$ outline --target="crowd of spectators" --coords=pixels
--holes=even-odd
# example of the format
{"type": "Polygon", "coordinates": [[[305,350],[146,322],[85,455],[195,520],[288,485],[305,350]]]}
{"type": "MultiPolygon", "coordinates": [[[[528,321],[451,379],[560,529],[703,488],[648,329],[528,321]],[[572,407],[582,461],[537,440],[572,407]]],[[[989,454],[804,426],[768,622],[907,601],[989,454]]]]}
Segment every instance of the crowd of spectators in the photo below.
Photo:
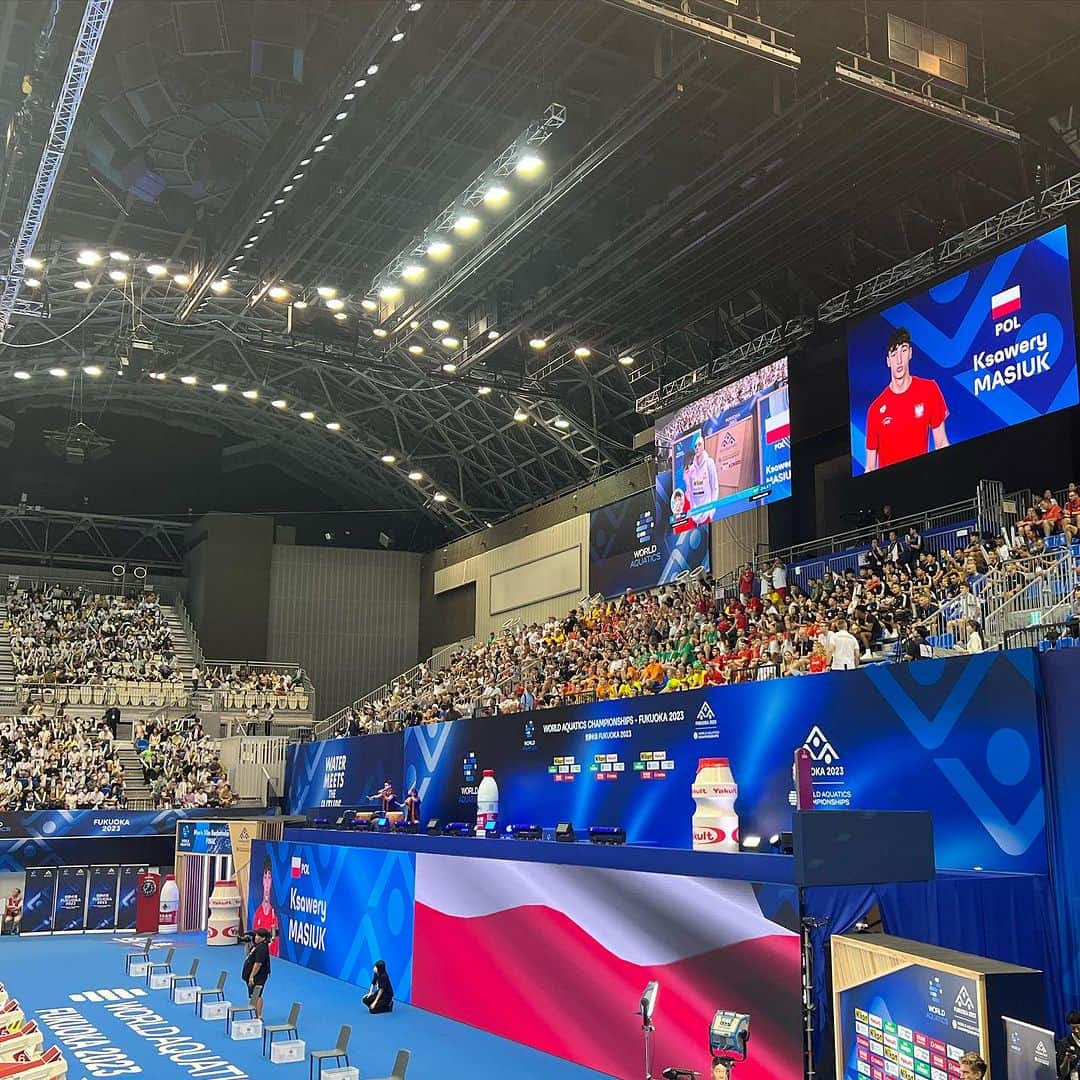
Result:
{"type": "Polygon", "coordinates": [[[305,672],[300,668],[290,671],[269,670],[252,668],[242,665],[235,666],[211,665],[203,672],[196,666],[192,672],[193,688],[239,692],[251,691],[274,696],[283,697],[291,692],[305,689],[305,672]]]}
{"type": "Polygon", "coordinates": [[[933,655],[932,637],[952,633],[957,652],[982,652],[984,644],[982,592],[995,583],[998,597],[1030,587],[1044,571],[1034,558],[1046,551],[1044,532],[1018,530],[1012,539],[974,534],[955,540],[957,547],[928,551],[918,529],[895,530],[887,519],[880,535],[859,558],[859,567],[789,582],[788,569],[779,560],[759,567],[743,566],[733,587],[720,588],[708,578],[675,583],[638,596],[628,589],[623,597],[489,637],[487,641],[461,650],[438,672],[421,665],[409,683],[400,678],[383,697],[350,710],[346,728],[351,735],[378,732],[463,716],[524,711],[598,699],[624,698],[769,678],[811,674],[889,659],[917,659],[933,655]]]}
{"type": "Polygon", "coordinates": [[[149,681],[173,681],[182,678],[166,617],[154,593],[123,596],[96,594],[80,586],[66,588],[56,585],[40,589],[20,589],[7,595],[7,618],[15,676],[18,683],[51,684],[98,684],[132,680],[149,681]]]}
{"type": "Polygon", "coordinates": [[[198,718],[193,716],[170,720],[162,715],[134,722],[132,737],[155,808],[204,807],[229,807],[236,801],[220,761],[218,742],[205,733],[198,718]]]}
{"type": "Polygon", "coordinates": [[[27,811],[41,809],[80,809],[121,808],[125,806],[124,775],[114,744],[114,733],[105,720],[66,716],[62,707],[49,714],[39,705],[24,707],[20,715],[0,720],[0,811],[27,811]]]}

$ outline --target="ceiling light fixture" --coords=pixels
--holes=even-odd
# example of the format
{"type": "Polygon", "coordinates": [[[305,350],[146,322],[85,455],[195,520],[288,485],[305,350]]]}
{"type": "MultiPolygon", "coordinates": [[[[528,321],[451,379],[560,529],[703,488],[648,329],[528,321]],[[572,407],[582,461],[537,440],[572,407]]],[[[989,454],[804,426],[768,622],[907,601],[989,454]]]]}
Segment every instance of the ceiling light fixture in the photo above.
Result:
{"type": "Polygon", "coordinates": [[[420,281],[424,276],[426,272],[424,267],[418,264],[409,264],[402,268],[402,278],[409,283],[414,283],[420,281]]]}
{"type": "Polygon", "coordinates": [[[340,321],[344,321],[348,318],[347,313],[338,311],[334,315],[334,319],[340,321]]]}
{"type": "Polygon", "coordinates": [[[413,355],[421,355],[425,352],[423,346],[418,344],[412,344],[408,346],[408,352],[413,355]]]}
{"type": "Polygon", "coordinates": [[[319,285],[316,290],[319,297],[323,299],[333,299],[337,294],[336,288],[324,285],[319,285]]]}
{"type": "Polygon", "coordinates": [[[153,277],[158,278],[166,275],[168,271],[165,265],[158,263],[151,263],[146,266],[146,272],[153,277]]]}
{"type": "Polygon", "coordinates": [[[287,408],[287,401],[284,399],[275,399],[270,402],[273,408],[281,410],[287,408]]]}
{"type": "Polygon", "coordinates": [[[292,307],[296,309],[303,310],[308,307],[308,302],[302,299],[293,302],[292,307]]]}
{"type": "Polygon", "coordinates": [[[221,294],[227,292],[230,287],[230,283],[222,278],[211,283],[210,287],[213,292],[217,294],[221,294]]]}
{"type": "Polygon", "coordinates": [[[432,321],[432,327],[437,331],[444,332],[450,329],[450,324],[448,320],[440,318],[438,318],[432,321]]]}
{"type": "Polygon", "coordinates": [[[512,418],[519,423],[527,421],[529,417],[527,413],[519,407],[515,411],[512,418]]]}
{"type": "Polygon", "coordinates": [[[188,287],[191,283],[192,277],[186,273],[179,273],[173,276],[173,280],[175,284],[181,287],[188,287]]]}
{"type": "Polygon", "coordinates": [[[419,471],[413,470],[408,473],[409,480],[416,482],[423,480],[423,473],[419,471]]]}
{"type": "Polygon", "coordinates": [[[619,357],[618,359],[618,363],[623,366],[632,366],[635,362],[635,358],[631,355],[626,354],[619,357]]]}
{"type": "Polygon", "coordinates": [[[227,392],[229,388],[228,384],[221,382],[217,382],[212,385],[212,389],[219,393],[223,393],[227,392]]]}
{"type": "Polygon", "coordinates": [[[364,88],[367,84],[367,79],[360,79],[353,83],[355,88],[364,88]]]}
{"type": "Polygon", "coordinates": [[[427,245],[426,251],[428,255],[435,259],[442,259],[448,256],[452,250],[452,245],[444,240],[436,240],[427,245]]]}
{"type": "Polygon", "coordinates": [[[454,230],[463,235],[467,235],[476,230],[480,223],[479,219],[470,214],[463,214],[454,221],[454,230]]]}
{"type": "Polygon", "coordinates": [[[441,340],[441,344],[448,349],[457,349],[460,345],[460,340],[452,336],[444,336],[441,340]]]}
{"type": "Polygon", "coordinates": [[[570,426],[570,422],[564,418],[558,417],[553,422],[555,427],[561,430],[567,430],[570,426]]]}
{"type": "Polygon", "coordinates": [[[381,456],[381,461],[386,464],[393,464],[397,461],[396,456],[392,453],[386,453],[381,456]]]}
{"type": "Polygon", "coordinates": [[[82,249],[79,253],[76,260],[80,265],[89,266],[94,266],[100,263],[102,259],[101,254],[95,250],[91,249],[82,249]]]}
{"type": "Polygon", "coordinates": [[[494,185],[485,191],[484,196],[484,201],[487,205],[494,206],[498,206],[505,202],[508,198],[510,193],[508,189],[500,185],[494,185]]]}
{"type": "Polygon", "coordinates": [[[49,369],[49,374],[54,377],[59,378],[65,378],[68,374],[66,369],[58,367],[49,369]]]}
{"type": "Polygon", "coordinates": [[[336,114],[335,118],[337,121],[341,121],[347,118],[349,114],[348,111],[344,111],[336,114]]]}
{"type": "Polygon", "coordinates": [[[492,394],[492,387],[487,385],[481,385],[478,389],[478,394],[482,396],[486,396],[492,394]]]}
{"type": "Polygon", "coordinates": [[[41,280],[35,277],[26,277],[24,280],[25,284],[30,288],[35,289],[41,287],[41,280]]]}
{"type": "Polygon", "coordinates": [[[404,39],[406,35],[404,31],[398,30],[391,36],[391,43],[398,43],[404,39]]]}
{"type": "Polygon", "coordinates": [[[592,355],[590,349],[584,346],[580,346],[574,349],[574,356],[579,359],[587,359],[592,355]]]}
{"type": "Polygon", "coordinates": [[[250,389],[242,392],[242,396],[246,399],[251,400],[257,400],[259,396],[259,393],[257,389],[250,389]]]}
{"type": "Polygon", "coordinates": [[[433,496],[435,502],[441,503],[445,503],[447,500],[447,495],[441,492],[437,492],[433,496]]]}
{"type": "Polygon", "coordinates": [[[327,308],[333,311],[341,311],[345,306],[344,300],[331,296],[324,302],[327,308]]]}
{"type": "Polygon", "coordinates": [[[499,331],[493,329],[489,330],[487,335],[488,339],[492,341],[497,340],[501,336],[499,331]]]}
{"type": "Polygon", "coordinates": [[[366,73],[368,76],[372,76],[376,74],[379,69],[379,65],[377,63],[373,63],[368,66],[366,73]]]}
{"type": "Polygon", "coordinates": [[[115,261],[119,261],[124,262],[129,261],[130,257],[127,253],[119,250],[110,251],[110,258],[115,261]]]}
{"type": "Polygon", "coordinates": [[[299,414],[300,418],[306,421],[311,421],[315,419],[315,413],[309,410],[305,410],[299,414]]]}
{"type": "Polygon", "coordinates": [[[282,192],[285,193],[291,192],[294,188],[294,185],[289,184],[282,187],[282,192]]]}
{"type": "Polygon", "coordinates": [[[330,133],[326,133],[321,139],[321,143],[327,143],[332,140],[334,134],[330,133]]]}
{"type": "Polygon", "coordinates": [[[457,364],[449,362],[442,365],[442,369],[444,373],[449,374],[454,374],[457,370],[457,364]]]}
{"type": "Polygon", "coordinates": [[[76,288],[83,291],[91,289],[91,282],[86,279],[80,279],[74,282],[75,289],[76,288]]]}
{"type": "Polygon", "coordinates": [[[529,344],[531,348],[538,351],[546,349],[547,345],[546,339],[538,337],[530,339],[529,344]]]}
{"type": "Polygon", "coordinates": [[[34,257],[29,257],[24,260],[24,268],[30,270],[39,271],[43,269],[44,265],[43,261],[41,259],[34,257]]]}
{"type": "Polygon", "coordinates": [[[326,423],[325,427],[329,430],[335,432],[340,431],[341,427],[340,423],[336,421],[332,421],[327,423],[326,423]]]}
{"type": "Polygon", "coordinates": [[[92,377],[98,377],[102,375],[103,370],[100,366],[94,365],[89,365],[82,368],[83,373],[92,377]]]}
{"type": "Polygon", "coordinates": [[[310,157],[303,159],[299,162],[300,166],[306,166],[311,163],[312,159],[310,157]]]}
{"type": "Polygon", "coordinates": [[[196,385],[198,381],[197,377],[193,375],[185,375],[180,378],[180,382],[185,385],[196,385]]]}
{"type": "Polygon", "coordinates": [[[538,156],[531,153],[526,153],[519,158],[515,167],[518,174],[526,178],[529,178],[538,174],[543,169],[544,161],[538,156]]]}
{"type": "Polygon", "coordinates": [[[272,300],[279,301],[286,300],[289,296],[289,290],[280,285],[275,285],[268,290],[268,295],[272,300]]]}
{"type": "Polygon", "coordinates": [[[372,332],[375,337],[382,339],[388,337],[388,332],[385,328],[379,327],[375,327],[372,332]]]}
{"type": "Polygon", "coordinates": [[[379,291],[379,298],[385,301],[390,302],[400,298],[403,293],[402,287],[396,285],[388,284],[382,287],[379,291]]]}
{"type": "Polygon", "coordinates": [[[127,280],[127,274],[123,271],[119,269],[112,269],[108,275],[113,282],[121,283],[127,280]]]}
{"type": "Polygon", "coordinates": [[[22,370],[17,370],[13,372],[13,377],[18,380],[27,380],[31,378],[31,376],[29,372],[22,370]]]}
{"type": "Polygon", "coordinates": [[[365,298],[361,301],[361,305],[366,311],[373,312],[377,310],[378,306],[377,302],[370,298],[365,298]]]}

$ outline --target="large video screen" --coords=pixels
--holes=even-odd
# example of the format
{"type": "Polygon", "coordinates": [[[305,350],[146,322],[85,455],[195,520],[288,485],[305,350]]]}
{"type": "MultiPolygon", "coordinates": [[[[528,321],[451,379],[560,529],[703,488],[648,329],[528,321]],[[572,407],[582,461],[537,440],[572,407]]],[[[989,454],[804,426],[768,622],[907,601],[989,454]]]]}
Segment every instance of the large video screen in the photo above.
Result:
{"type": "Polygon", "coordinates": [[[851,326],[848,341],[852,474],[860,475],[1079,404],[1067,231],[1063,225],[851,326]]]}
{"type": "Polygon", "coordinates": [[[775,502],[791,495],[790,423],[787,357],[768,365],[667,415],[656,424],[658,506],[664,509],[666,525],[677,534],[737,514],[759,504],[775,502]]]}

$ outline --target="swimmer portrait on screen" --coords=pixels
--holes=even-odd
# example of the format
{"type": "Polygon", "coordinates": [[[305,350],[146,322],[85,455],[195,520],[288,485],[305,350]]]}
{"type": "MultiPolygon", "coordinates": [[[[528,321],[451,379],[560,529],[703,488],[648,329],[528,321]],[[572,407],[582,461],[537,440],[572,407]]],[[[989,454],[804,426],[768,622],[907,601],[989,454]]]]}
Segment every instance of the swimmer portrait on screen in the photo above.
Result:
{"type": "Polygon", "coordinates": [[[897,327],[890,336],[887,345],[886,362],[890,372],[890,382],[871,404],[867,412],[866,429],[866,473],[927,453],[929,437],[935,450],[949,445],[945,424],[949,411],[937,381],[912,375],[911,366],[913,352],[910,332],[905,327],[897,327]]]}
{"type": "Polygon", "coordinates": [[[684,467],[684,471],[691,509],[698,524],[705,524],[712,519],[714,507],[718,497],[718,482],[715,462],[707,454],[703,437],[700,432],[695,436],[692,460],[684,467]]]}

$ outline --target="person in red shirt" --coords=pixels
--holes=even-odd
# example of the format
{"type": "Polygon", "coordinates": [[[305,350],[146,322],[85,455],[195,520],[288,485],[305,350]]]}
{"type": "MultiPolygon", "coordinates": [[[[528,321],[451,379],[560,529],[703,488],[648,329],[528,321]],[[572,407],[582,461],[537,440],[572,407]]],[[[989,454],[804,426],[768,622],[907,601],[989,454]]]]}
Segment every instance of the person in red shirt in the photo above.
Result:
{"type": "Polygon", "coordinates": [[[272,873],[270,856],[266,856],[264,860],[262,880],[263,886],[263,899],[255,911],[250,931],[265,930],[270,934],[269,949],[271,956],[278,957],[280,948],[280,928],[272,897],[272,873]]]}
{"type": "Polygon", "coordinates": [[[1080,528],[1080,493],[1074,484],[1069,484],[1068,496],[1064,508],[1065,520],[1073,526],[1074,536],[1080,528]]]}
{"type": "Polygon", "coordinates": [[[754,591],[755,576],[751,564],[745,564],[740,573],[738,586],[740,598],[744,604],[754,591]]]}
{"type": "Polygon", "coordinates": [[[867,411],[866,430],[866,473],[924,454],[928,448],[928,437],[932,439],[935,451],[949,445],[944,423],[950,413],[936,381],[912,376],[910,369],[912,354],[911,336],[907,328],[899,327],[889,337],[886,360],[890,371],[890,383],[874,400],[867,411]]]}

